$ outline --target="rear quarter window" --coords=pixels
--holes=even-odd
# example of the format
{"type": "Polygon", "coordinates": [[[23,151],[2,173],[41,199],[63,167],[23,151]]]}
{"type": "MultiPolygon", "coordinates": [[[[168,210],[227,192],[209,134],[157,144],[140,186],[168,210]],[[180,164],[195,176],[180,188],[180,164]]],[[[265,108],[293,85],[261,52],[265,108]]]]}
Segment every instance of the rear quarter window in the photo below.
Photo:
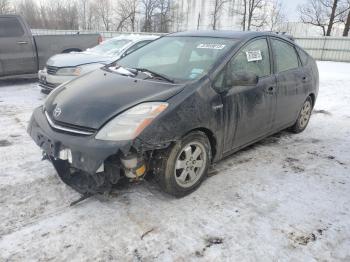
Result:
{"type": "Polygon", "coordinates": [[[299,67],[299,62],[297,54],[295,49],[292,45],[280,40],[275,39],[271,39],[271,41],[274,53],[274,58],[276,66],[277,73],[293,69],[299,67]]]}
{"type": "Polygon", "coordinates": [[[309,55],[303,50],[301,48],[297,48],[299,55],[301,61],[303,65],[309,64],[308,63],[309,59],[309,55]]]}
{"type": "Polygon", "coordinates": [[[2,17],[4,18],[0,18],[0,37],[16,37],[23,36],[24,32],[22,27],[20,23],[16,18],[8,17],[2,17]]]}

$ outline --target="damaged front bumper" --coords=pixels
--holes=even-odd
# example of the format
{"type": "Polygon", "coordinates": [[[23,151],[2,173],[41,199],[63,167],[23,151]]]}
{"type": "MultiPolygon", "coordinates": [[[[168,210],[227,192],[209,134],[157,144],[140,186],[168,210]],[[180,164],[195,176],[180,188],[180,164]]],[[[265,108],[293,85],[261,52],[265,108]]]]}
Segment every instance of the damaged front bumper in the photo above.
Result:
{"type": "Polygon", "coordinates": [[[38,107],[33,113],[28,126],[28,132],[35,142],[51,159],[64,160],[70,163],[71,167],[78,169],[90,174],[94,174],[103,171],[104,161],[111,156],[121,154],[128,155],[132,147],[133,148],[141,149],[141,147],[137,140],[133,141],[105,141],[95,139],[95,134],[91,135],[79,135],[60,131],[53,128],[46,117],[42,107],[38,107]]]}

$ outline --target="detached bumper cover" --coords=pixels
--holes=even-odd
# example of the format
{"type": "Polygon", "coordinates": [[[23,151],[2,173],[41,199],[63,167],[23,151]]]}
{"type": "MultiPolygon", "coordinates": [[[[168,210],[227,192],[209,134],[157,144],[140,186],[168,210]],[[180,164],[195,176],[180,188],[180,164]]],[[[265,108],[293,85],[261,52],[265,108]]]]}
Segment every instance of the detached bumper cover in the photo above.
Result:
{"type": "Polygon", "coordinates": [[[72,151],[72,161],[71,166],[91,174],[95,174],[97,170],[101,165],[109,156],[117,154],[120,151],[124,153],[128,153],[134,141],[109,141],[95,140],[94,135],[88,136],[76,135],[54,130],[49,124],[43,111],[43,107],[40,107],[35,109],[29,123],[27,132],[28,132],[38,146],[47,154],[57,159],[61,150],[68,148],[72,151]]]}

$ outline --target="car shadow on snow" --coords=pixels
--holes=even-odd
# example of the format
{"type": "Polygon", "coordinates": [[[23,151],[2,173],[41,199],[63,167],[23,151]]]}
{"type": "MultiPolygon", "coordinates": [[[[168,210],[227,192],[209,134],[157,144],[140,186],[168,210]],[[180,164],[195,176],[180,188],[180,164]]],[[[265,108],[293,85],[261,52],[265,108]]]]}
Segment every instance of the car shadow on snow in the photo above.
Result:
{"type": "Polygon", "coordinates": [[[15,79],[9,79],[1,80],[0,78],[0,88],[3,87],[8,87],[14,85],[20,85],[29,84],[37,82],[37,78],[19,78],[15,79]]]}

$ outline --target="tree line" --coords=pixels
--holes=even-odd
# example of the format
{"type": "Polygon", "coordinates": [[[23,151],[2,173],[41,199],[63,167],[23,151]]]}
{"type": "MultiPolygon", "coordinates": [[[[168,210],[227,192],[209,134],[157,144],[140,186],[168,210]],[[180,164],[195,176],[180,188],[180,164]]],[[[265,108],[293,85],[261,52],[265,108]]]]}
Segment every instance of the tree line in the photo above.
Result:
{"type": "Polygon", "coordinates": [[[331,36],[333,27],[336,25],[342,24],[344,25],[343,36],[349,36],[350,20],[350,0],[308,0],[308,2],[302,5],[298,6],[298,10],[300,17],[300,19],[303,23],[308,24],[315,26],[320,27],[324,36],[331,36]]]}
{"type": "MultiPolygon", "coordinates": [[[[0,14],[9,13],[21,14],[32,28],[84,30],[126,31],[167,32],[181,30],[184,19],[184,11],[180,8],[179,3],[184,1],[168,0],[44,0],[0,0],[0,14]]],[[[207,14],[198,14],[198,29],[199,27],[200,15],[210,15],[211,19],[210,27],[215,30],[220,28],[218,25],[224,11],[231,16],[236,16],[243,31],[250,30],[278,30],[279,26],[286,22],[286,11],[280,0],[240,0],[239,4],[230,7],[231,0],[208,0],[208,7],[212,10],[207,14]]],[[[344,27],[343,35],[348,37],[350,24],[350,0],[307,0],[306,4],[298,5],[297,11],[301,22],[321,28],[323,35],[330,36],[335,25],[340,25],[344,27]]]]}

